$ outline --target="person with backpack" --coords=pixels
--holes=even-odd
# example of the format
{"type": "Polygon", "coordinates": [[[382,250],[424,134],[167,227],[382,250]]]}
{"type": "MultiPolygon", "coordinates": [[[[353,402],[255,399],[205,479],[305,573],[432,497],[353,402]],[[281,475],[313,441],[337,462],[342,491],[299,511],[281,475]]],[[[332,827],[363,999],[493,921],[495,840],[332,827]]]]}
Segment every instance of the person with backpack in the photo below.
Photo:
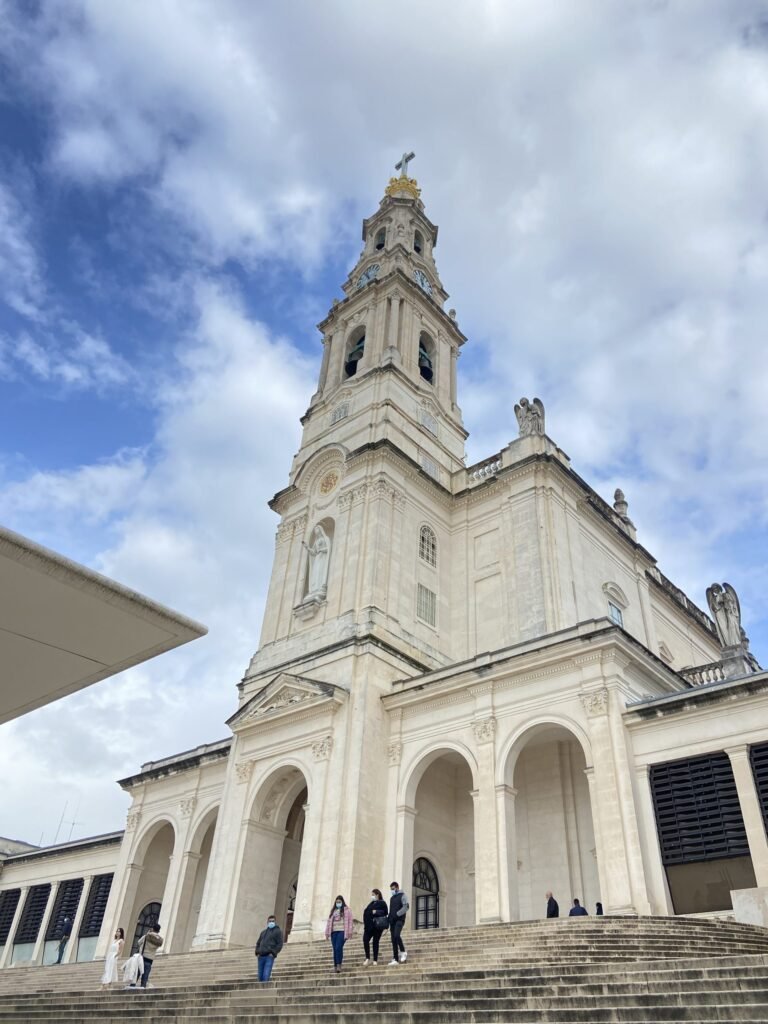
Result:
{"type": "Polygon", "coordinates": [[[335,900],[326,924],[325,938],[330,940],[332,944],[334,960],[334,969],[336,973],[340,973],[343,959],[343,947],[348,938],[352,936],[354,928],[354,921],[352,913],[342,896],[338,895],[335,900]]]}
{"type": "Polygon", "coordinates": [[[378,959],[380,939],[389,922],[387,905],[379,889],[373,888],[372,893],[372,898],[363,913],[363,922],[364,926],[363,941],[365,955],[364,966],[377,965],[378,959]],[[371,961],[371,939],[373,944],[373,958],[371,961]]]}
{"type": "Polygon", "coordinates": [[[401,937],[401,933],[404,926],[409,905],[407,897],[400,888],[398,882],[393,881],[390,886],[391,897],[389,911],[389,920],[393,951],[393,959],[388,966],[398,965],[398,963],[405,963],[407,959],[407,954],[401,937]]]}
{"type": "Polygon", "coordinates": [[[265,983],[270,980],[271,974],[275,959],[283,947],[283,937],[274,915],[269,915],[267,923],[267,927],[261,932],[256,943],[255,952],[258,959],[258,970],[259,982],[265,983]]]}
{"type": "Polygon", "coordinates": [[[139,940],[138,947],[138,951],[142,956],[144,965],[141,980],[141,987],[145,989],[148,987],[148,981],[155,955],[159,950],[163,943],[163,939],[159,936],[160,928],[159,922],[152,925],[149,931],[139,940]]]}

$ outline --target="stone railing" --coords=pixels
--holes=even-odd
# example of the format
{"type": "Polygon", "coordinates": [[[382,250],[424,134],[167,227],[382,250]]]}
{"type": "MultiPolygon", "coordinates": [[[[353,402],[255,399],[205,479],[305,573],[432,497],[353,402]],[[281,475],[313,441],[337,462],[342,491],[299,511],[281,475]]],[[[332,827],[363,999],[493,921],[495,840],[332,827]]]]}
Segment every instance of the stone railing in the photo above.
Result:
{"type": "Polygon", "coordinates": [[[704,665],[680,670],[680,675],[693,686],[723,681],[726,679],[724,667],[722,662],[715,662],[704,665]]]}
{"type": "Polygon", "coordinates": [[[482,482],[498,473],[502,466],[501,454],[497,454],[466,469],[468,486],[472,486],[482,482]]]}

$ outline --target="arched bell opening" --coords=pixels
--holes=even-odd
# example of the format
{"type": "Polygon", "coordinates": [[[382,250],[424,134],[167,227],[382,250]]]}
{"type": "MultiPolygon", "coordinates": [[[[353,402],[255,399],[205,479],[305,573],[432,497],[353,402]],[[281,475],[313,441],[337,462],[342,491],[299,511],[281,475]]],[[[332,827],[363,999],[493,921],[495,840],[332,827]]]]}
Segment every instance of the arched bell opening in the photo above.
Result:
{"type": "Polygon", "coordinates": [[[358,363],[362,360],[365,350],[366,330],[365,326],[360,326],[353,333],[347,341],[346,352],[344,363],[344,374],[347,379],[356,375],[358,368],[358,363]]]}
{"type": "Polygon", "coordinates": [[[420,376],[426,381],[431,384],[433,383],[435,370],[435,344],[431,337],[425,332],[421,332],[419,337],[418,364],[420,376]]]}
{"type": "Polygon", "coordinates": [[[420,255],[424,252],[424,241],[423,236],[420,231],[416,230],[414,234],[413,248],[416,253],[420,255]]]}
{"type": "Polygon", "coordinates": [[[384,249],[386,241],[386,231],[383,227],[377,233],[375,238],[374,245],[375,250],[380,251],[384,249]]]}

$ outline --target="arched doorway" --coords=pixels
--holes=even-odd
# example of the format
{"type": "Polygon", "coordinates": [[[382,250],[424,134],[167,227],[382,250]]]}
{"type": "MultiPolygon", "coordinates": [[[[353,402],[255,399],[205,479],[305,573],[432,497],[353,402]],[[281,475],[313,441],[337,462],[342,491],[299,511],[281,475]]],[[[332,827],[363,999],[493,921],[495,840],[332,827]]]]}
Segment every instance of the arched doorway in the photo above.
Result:
{"type": "Polygon", "coordinates": [[[148,917],[142,924],[142,915],[156,913],[162,925],[162,905],[171,859],[174,853],[175,841],[175,830],[169,821],[161,821],[147,832],[138,846],[136,862],[142,866],[130,912],[124,919],[127,923],[125,929],[127,938],[133,930],[136,942],[144,932],[138,933],[139,926],[144,927],[144,931],[148,931],[152,922],[148,917]],[[147,907],[157,908],[148,912],[147,907]]]}
{"type": "Polygon", "coordinates": [[[161,904],[160,902],[151,902],[141,909],[138,915],[131,948],[131,954],[137,953],[138,948],[138,944],[141,938],[155,925],[159,923],[161,904]]]}
{"type": "MultiPolygon", "coordinates": [[[[412,804],[414,814],[412,846],[404,851],[409,867],[418,859],[441,865],[439,897],[439,924],[445,927],[474,924],[476,920],[475,899],[474,802],[472,794],[475,789],[473,771],[466,757],[454,750],[439,749],[425,756],[416,766],[406,787],[406,804],[412,804]]],[[[438,895],[425,891],[422,895],[438,895]]]]}
{"type": "Polygon", "coordinates": [[[433,928],[439,928],[439,884],[436,870],[431,861],[421,856],[414,863],[412,879],[412,896],[414,903],[414,924],[416,929],[433,928]]]}
{"type": "Polygon", "coordinates": [[[231,939],[232,945],[250,945],[265,925],[269,915],[274,913],[282,929],[288,929],[290,912],[297,896],[293,886],[298,879],[308,791],[305,776],[298,767],[286,766],[271,773],[257,790],[249,819],[244,824],[243,851],[233,908],[231,939]]]}
{"type": "Polygon", "coordinates": [[[596,847],[584,748],[574,732],[558,724],[544,723],[527,730],[514,745],[507,760],[507,780],[514,797],[507,813],[512,816],[512,841],[508,844],[510,897],[514,907],[516,889],[517,916],[523,920],[544,917],[546,908],[545,892],[552,891],[560,904],[561,913],[566,912],[575,896],[592,912],[600,896],[596,847]]]}

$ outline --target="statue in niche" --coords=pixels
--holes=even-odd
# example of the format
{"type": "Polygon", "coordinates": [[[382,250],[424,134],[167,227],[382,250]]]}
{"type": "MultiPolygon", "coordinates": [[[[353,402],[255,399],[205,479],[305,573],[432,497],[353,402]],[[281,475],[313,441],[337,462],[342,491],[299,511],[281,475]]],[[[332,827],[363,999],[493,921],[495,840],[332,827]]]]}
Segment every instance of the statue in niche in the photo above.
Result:
{"type": "Polygon", "coordinates": [[[706,595],[709,608],[714,620],[719,638],[724,647],[743,647],[746,639],[741,623],[740,605],[734,588],[728,582],[721,585],[716,583],[707,588],[706,595]]]}
{"type": "Polygon", "coordinates": [[[324,596],[327,589],[327,580],[331,545],[331,541],[322,526],[318,524],[311,533],[309,545],[306,545],[308,553],[308,587],[307,596],[324,596]]]}
{"type": "Polygon", "coordinates": [[[530,401],[526,398],[521,398],[520,403],[513,406],[519,426],[519,437],[544,434],[544,405],[538,397],[530,401]]]}

